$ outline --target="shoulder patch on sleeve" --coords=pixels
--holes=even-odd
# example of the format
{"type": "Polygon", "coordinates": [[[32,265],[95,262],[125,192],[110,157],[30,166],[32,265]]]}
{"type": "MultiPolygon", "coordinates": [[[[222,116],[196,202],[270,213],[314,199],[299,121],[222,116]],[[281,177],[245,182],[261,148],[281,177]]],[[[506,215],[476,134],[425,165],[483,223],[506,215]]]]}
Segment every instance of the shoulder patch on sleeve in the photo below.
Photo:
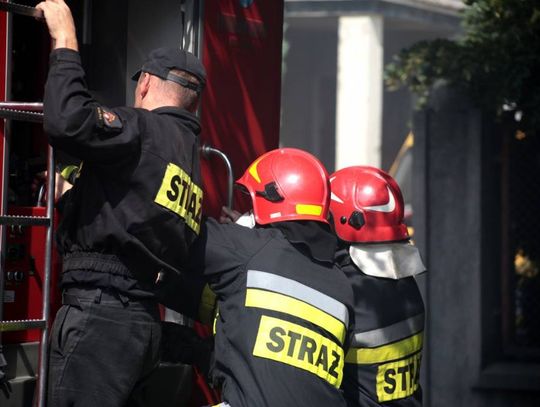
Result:
{"type": "Polygon", "coordinates": [[[106,129],[122,129],[123,125],[120,119],[117,114],[113,112],[102,107],[97,107],[98,122],[100,126],[106,129]]]}

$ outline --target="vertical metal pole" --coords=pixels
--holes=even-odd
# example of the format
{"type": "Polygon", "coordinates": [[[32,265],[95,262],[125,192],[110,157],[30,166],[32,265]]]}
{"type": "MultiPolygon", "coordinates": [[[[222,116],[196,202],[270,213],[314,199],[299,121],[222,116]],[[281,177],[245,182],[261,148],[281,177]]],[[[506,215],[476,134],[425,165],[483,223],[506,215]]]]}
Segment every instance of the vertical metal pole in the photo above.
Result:
{"type": "Polygon", "coordinates": [[[38,384],[38,407],[46,407],[46,401],[47,378],[48,366],[48,346],[49,330],[50,294],[52,263],[53,240],[54,228],[54,214],[55,192],[55,174],[54,153],[53,148],[49,146],[48,151],[47,181],[48,185],[47,204],[46,209],[48,218],[50,222],[48,227],[46,236],[45,257],[44,272],[42,318],[46,323],[42,331],[40,347],[40,362],[38,384]]]}
{"type": "Polygon", "coordinates": [[[84,0],[83,5],[83,17],[82,40],[82,45],[91,45],[92,41],[92,0],[84,0]]]}
{"type": "MultiPolygon", "coordinates": [[[[202,61],[203,57],[203,44],[204,24],[203,20],[204,12],[204,0],[191,0],[188,5],[184,0],[182,7],[183,30],[181,47],[186,50],[192,53],[202,61]]],[[[201,104],[199,104],[196,114],[200,119],[201,116],[201,104]]]]}
{"type": "MultiPolygon", "coordinates": [[[[9,160],[10,142],[11,126],[10,121],[4,120],[4,145],[2,161],[1,188],[0,214],[6,216],[7,212],[9,189],[9,160]]],[[[12,17],[11,13],[7,13],[6,28],[6,67],[4,80],[5,82],[5,100],[8,99],[11,93],[11,59],[12,37],[12,17]]],[[[6,237],[6,231],[7,227],[4,225],[0,225],[0,320],[3,320],[5,269],[6,237]]],[[[2,343],[2,338],[0,332],[0,347],[2,343]]]]}
{"type": "MultiPolygon", "coordinates": [[[[9,176],[10,138],[11,130],[10,121],[4,120],[3,146],[2,155],[2,164],[0,182],[0,215],[6,215],[8,211],[9,195],[9,176]]],[[[12,37],[11,29],[12,23],[11,12],[6,16],[5,61],[5,75],[3,79],[5,85],[4,100],[7,100],[11,92],[11,59],[12,37]]],[[[0,225],[0,320],[3,320],[4,315],[3,311],[5,294],[5,271],[7,236],[7,225],[0,225]]],[[[2,335],[0,332],[0,356],[4,359],[2,352],[2,335]]]]}
{"type": "Polygon", "coordinates": [[[205,5],[204,0],[199,0],[201,1],[196,2],[196,8],[194,18],[198,19],[197,20],[197,35],[195,41],[195,54],[202,62],[203,56],[203,52],[204,30],[204,9],[205,5]]]}
{"type": "Polygon", "coordinates": [[[181,16],[183,26],[182,29],[182,36],[180,46],[181,48],[191,52],[198,57],[202,59],[202,38],[204,29],[203,20],[204,0],[183,0],[181,7],[181,16]]]}
{"type": "MultiPolygon", "coordinates": [[[[8,202],[9,188],[8,184],[9,178],[9,151],[10,147],[9,128],[9,121],[5,120],[4,123],[4,139],[2,163],[2,180],[1,178],[2,186],[0,207],[0,215],[6,215],[8,202]]],[[[3,320],[4,298],[5,269],[6,237],[6,232],[7,226],[3,225],[0,225],[0,320],[3,320]]],[[[0,333],[0,346],[2,342],[0,333]]]]}

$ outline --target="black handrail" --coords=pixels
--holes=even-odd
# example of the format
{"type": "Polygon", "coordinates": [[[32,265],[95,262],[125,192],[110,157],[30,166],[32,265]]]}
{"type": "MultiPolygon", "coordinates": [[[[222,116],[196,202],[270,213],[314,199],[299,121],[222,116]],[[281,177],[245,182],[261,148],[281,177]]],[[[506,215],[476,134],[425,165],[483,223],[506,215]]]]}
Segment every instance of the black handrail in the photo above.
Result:
{"type": "Polygon", "coordinates": [[[4,1],[0,1],[0,11],[4,11],[27,16],[33,17],[40,20],[44,20],[44,16],[43,11],[38,9],[34,7],[27,6],[14,3],[9,3],[4,1]]]}

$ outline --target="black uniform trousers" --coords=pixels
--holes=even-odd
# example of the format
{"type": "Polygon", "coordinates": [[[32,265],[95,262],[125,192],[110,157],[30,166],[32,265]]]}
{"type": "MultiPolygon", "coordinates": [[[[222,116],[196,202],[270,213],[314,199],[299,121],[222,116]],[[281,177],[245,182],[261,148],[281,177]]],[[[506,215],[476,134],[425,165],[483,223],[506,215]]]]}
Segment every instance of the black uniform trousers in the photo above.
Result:
{"type": "Polygon", "coordinates": [[[104,291],[98,288],[71,288],[63,292],[63,305],[58,312],[51,333],[49,366],[48,407],[98,407],[151,406],[151,400],[145,400],[145,382],[159,363],[159,348],[161,337],[161,328],[158,304],[153,300],[132,300],[113,291],[104,291]]]}

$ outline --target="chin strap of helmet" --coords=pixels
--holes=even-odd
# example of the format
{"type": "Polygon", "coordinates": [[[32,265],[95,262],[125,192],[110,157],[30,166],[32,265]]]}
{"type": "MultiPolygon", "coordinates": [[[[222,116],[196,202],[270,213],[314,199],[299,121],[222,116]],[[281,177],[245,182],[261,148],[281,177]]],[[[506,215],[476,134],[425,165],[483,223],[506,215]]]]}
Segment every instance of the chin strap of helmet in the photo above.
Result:
{"type": "Polygon", "coordinates": [[[267,184],[266,183],[264,191],[256,191],[256,195],[260,196],[271,202],[280,202],[284,200],[284,197],[280,194],[278,190],[275,182],[271,182],[267,184]]]}

